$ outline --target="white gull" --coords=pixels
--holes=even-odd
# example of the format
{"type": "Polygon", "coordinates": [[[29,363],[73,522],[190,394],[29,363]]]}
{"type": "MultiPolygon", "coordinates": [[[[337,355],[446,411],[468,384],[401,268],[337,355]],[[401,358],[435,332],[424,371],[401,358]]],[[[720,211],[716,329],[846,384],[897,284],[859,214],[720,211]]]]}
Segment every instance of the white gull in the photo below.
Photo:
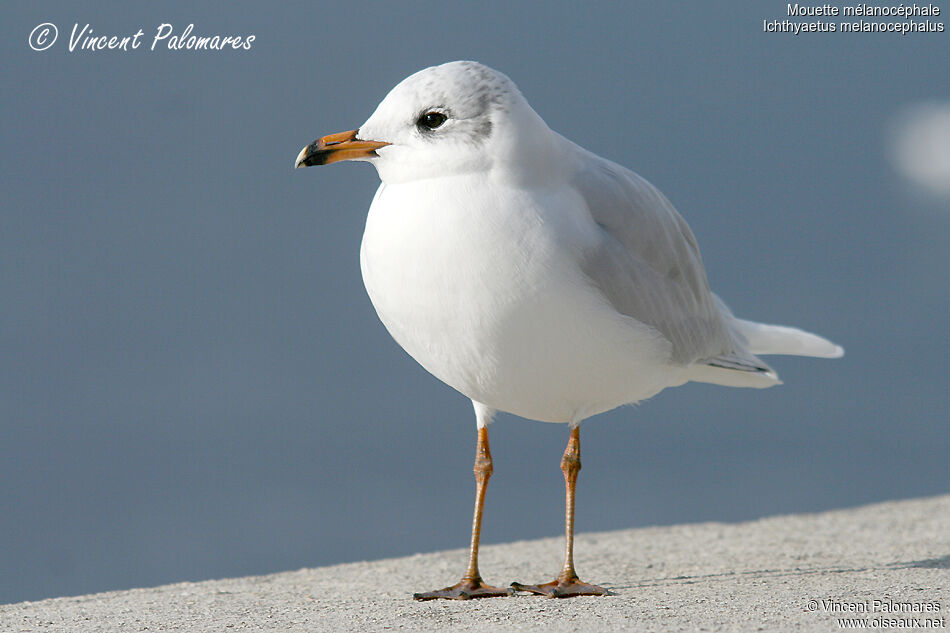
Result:
{"type": "Polygon", "coordinates": [[[843,355],[842,348],[800,329],[739,320],[709,288],[697,243],[685,221],[662,193],[633,171],[590,153],[549,129],[508,77],[476,62],[452,62],[420,71],[397,84],[360,129],[324,137],[303,148],[294,164],[298,167],[348,160],[372,162],[382,181],[370,208],[361,247],[361,267],[365,286],[378,315],[395,340],[428,371],[472,400],[477,418],[476,497],[469,566],[459,584],[414,596],[418,599],[491,597],[512,591],[485,585],[478,571],[478,548],[484,491],[492,471],[487,428],[496,410],[542,421],[570,424],[570,438],[561,463],[566,483],[565,564],[555,581],[537,585],[512,584],[513,589],[557,597],[607,594],[604,588],[579,581],[573,565],[574,494],[580,464],[579,423],[590,416],[653,396],[665,388],[695,381],[738,387],[769,387],[781,382],[757,354],[788,354],[834,358],[843,355]]]}

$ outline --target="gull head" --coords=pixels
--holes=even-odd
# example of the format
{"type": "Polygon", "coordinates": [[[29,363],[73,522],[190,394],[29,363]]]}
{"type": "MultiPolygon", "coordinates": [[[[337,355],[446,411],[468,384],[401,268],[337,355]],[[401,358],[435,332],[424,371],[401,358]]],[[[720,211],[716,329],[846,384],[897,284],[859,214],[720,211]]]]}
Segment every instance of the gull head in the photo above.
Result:
{"type": "Polygon", "coordinates": [[[550,156],[554,136],[507,76],[476,62],[458,61],[428,68],[409,76],[392,89],[365,123],[356,130],[325,136],[304,147],[296,158],[295,167],[328,164],[344,160],[371,161],[384,183],[398,183],[472,173],[491,172],[507,178],[528,178],[544,171],[545,156],[550,156]]]}

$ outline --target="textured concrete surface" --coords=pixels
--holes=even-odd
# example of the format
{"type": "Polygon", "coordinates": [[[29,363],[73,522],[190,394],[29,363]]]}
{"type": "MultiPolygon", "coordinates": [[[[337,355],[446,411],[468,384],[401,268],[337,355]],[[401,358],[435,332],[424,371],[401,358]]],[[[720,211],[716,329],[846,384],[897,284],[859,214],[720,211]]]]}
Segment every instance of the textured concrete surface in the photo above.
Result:
{"type": "MultiPolygon", "coordinates": [[[[558,600],[526,595],[464,602],[413,602],[410,593],[455,583],[464,566],[467,552],[458,550],[288,572],[266,576],[180,584],[0,606],[0,631],[51,631],[282,631],[602,631],[625,630],[678,631],[832,631],[846,628],[838,618],[856,618],[875,628],[948,628],[950,605],[950,495],[934,498],[896,502],[810,515],[779,516],[741,524],[708,523],[579,535],[577,542],[577,565],[582,578],[608,587],[614,595],[558,600]]],[[[548,580],[560,569],[561,542],[556,538],[484,547],[481,562],[486,580],[495,584],[548,580]]]]}

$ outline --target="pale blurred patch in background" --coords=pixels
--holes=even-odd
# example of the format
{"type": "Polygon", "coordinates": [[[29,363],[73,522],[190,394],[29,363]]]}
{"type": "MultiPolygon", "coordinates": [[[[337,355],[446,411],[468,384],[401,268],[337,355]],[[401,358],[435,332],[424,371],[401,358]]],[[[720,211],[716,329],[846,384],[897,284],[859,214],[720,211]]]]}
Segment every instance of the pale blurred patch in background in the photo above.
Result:
{"type": "Polygon", "coordinates": [[[893,119],[892,126],[892,159],[899,172],[914,187],[931,196],[950,201],[950,100],[932,100],[904,106],[893,119]]]}

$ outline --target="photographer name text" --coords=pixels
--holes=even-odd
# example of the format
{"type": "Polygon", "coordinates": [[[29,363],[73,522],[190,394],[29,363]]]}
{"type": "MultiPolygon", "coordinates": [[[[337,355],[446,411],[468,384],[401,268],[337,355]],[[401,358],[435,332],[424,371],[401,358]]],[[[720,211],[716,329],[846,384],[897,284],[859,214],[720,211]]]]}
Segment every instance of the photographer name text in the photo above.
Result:
{"type": "MultiPolygon", "coordinates": [[[[98,32],[89,24],[73,23],[65,49],[70,53],[81,52],[120,51],[125,52],[141,50],[152,52],[159,50],[180,51],[208,51],[251,50],[256,38],[254,34],[243,35],[239,34],[207,34],[196,31],[195,24],[188,24],[183,30],[178,30],[171,23],[163,23],[146,33],[145,29],[139,27],[135,32],[102,34],[98,32]]],[[[46,22],[35,26],[28,39],[28,43],[33,50],[42,51],[50,49],[59,38],[59,30],[55,24],[46,22]]]]}

